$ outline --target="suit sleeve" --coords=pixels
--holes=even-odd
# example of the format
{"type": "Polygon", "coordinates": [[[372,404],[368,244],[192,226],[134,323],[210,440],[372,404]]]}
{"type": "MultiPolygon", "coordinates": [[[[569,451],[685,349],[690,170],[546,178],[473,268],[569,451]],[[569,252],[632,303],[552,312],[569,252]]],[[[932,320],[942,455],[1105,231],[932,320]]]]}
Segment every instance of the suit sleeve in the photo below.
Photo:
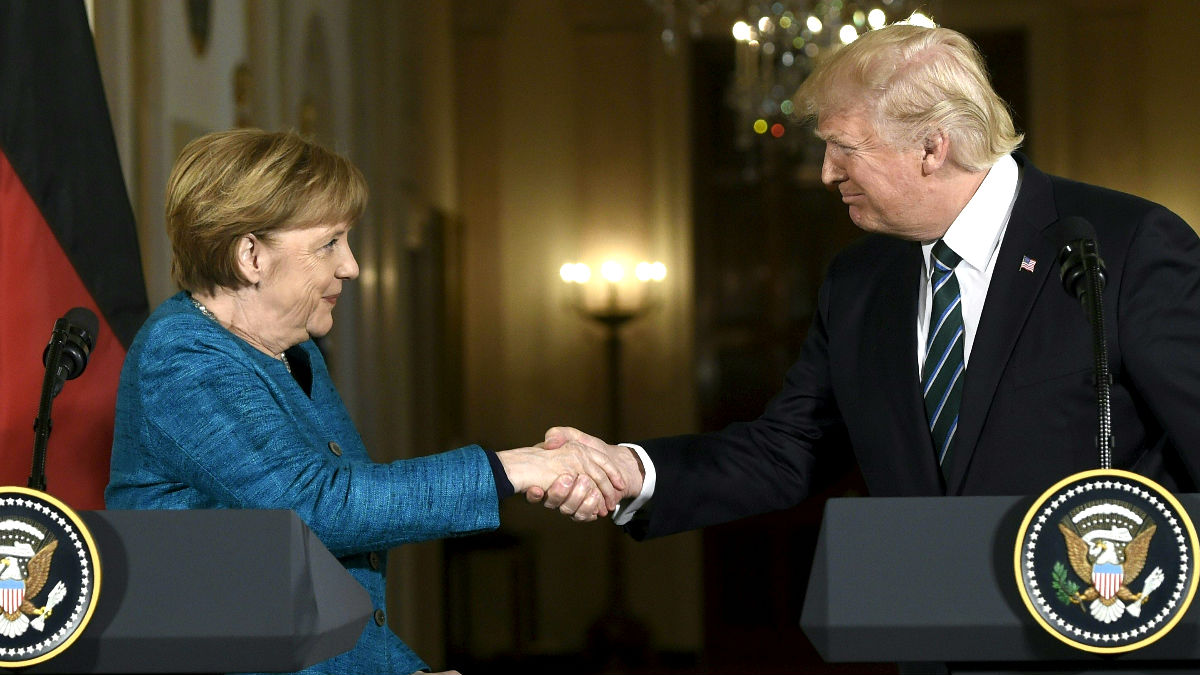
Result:
{"type": "Polygon", "coordinates": [[[818,297],[818,310],[796,363],[788,370],[782,390],[775,396],[761,416],[754,421],[733,424],[719,432],[654,439],[640,442],[654,462],[657,476],[654,499],[625,529],[636,538],[655,537],[794,506],[822,485],[829,470],[844,466],[850,457],[849,444],[833,394],[829,368],[826,325],[832,282],[827,279],[818,297]]]}
{"type": "Polygon", "coordinates": [[[1179,455],[1194,484],[1200,484],[1200,395],[1200,239],[1184,221],[1164,208],[1156,207],[1143,220],[1131,240],[1119,291],[1118,330],[1124,372],[1179,455]]]}
{"type": "Polygon", "coordinates": [[[348,461],[315,442],[311,425],[319,424],[287,406],[286,398],[240,355],[226,353],[224,345],[178,331],[176,339],[161,340],[141,354],[139,369],[145,423],[142,462],[159,465],[148,467],[180,486],[192,487],[227,507],[294,510],[335,555],[382,549],[406,543],[498,527],[498,506],[495,485],[485,452],[473,446],[440,454],[384,464],[367,461],[348,461]]]}

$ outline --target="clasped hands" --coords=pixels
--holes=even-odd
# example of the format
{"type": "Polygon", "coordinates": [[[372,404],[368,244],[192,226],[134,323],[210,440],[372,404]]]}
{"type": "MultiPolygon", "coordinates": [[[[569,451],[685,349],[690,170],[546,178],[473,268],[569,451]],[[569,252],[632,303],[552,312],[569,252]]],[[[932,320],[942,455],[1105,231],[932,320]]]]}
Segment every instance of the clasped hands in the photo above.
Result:
{"type": "Polygon", "coordinates": [[[570,427],[554,427],[547,431],[543,442],[535,446],[498,452],[498,456],[514,489],[525,496],[530,503],[540,503],[578,521],[589,521],[606,516],[613,511],[621,500],[638,496],[642,488],[642,469],[637,458],[629,448],[609,444],[595,437],[570,427]]]}

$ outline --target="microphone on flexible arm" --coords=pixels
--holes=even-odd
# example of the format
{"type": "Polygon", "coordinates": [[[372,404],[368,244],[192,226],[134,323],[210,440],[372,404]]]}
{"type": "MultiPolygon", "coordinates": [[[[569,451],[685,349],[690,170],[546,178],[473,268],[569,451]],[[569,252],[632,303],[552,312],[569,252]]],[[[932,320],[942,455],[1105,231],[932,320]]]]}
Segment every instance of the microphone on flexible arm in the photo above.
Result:
{"type": "Polygon", "coordinates": [[[1105,332],[1102,293],[1106,280],[1104,263],[1100,256],[1094,228],[1090,222],[1080,216],[1069,216],[1055,223],[1049,234],[1059,249],[1057,259],[1062,283],[1068,293],[1079,300],[1091,327],[1098,412],[1098,429],[1096,441],[1102,470],[1111,468],[1111,458],[1114,445],[1111,420],[1111,376],[1109,367],[1105,332]]]}
{"type": "Polygon", "coordinates": [[[99,331],[99,322],[94,312],[82,307],[74,307],[55,322],[52,334],[42,356],[45,369],[38,414],[34,424],[35,438],[32,472],[28,484],[29,488],[44,491],[46,486],[44,473],[46,448],[52,425],[50,415],[53,398],[59,394],[66,380],[77,378],[85,369],[99,331]]]}
{"type": "Polygon", "coordinates": [[[85,369],[98,332],[98,320],[95,314],[86,308],[77,307],[69,310],[66,315],[56,321],[50,341],[43,352],[43,363],[47,370],[51,368],[51,352],[56,343],[61,345],[60,359],[54,370],[55,378],[53,396],[58,396],[65,380],[77,378],[85,369]]]}

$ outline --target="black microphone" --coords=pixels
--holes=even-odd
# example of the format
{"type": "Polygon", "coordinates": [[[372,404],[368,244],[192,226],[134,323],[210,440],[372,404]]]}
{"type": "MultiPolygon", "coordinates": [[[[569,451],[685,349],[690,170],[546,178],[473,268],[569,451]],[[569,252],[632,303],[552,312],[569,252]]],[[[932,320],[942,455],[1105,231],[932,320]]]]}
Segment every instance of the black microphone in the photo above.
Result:
{"type": "Polygon", "coordinates": [[[1101,469],[1111,469],[1111,457],[1115,442],[1112,432],[1111,407],[1111,388],[1112,380],[1108,360],[1105,330],[1102,293],[1106,280],[1105,266],[1100,256],[1094,228],[1090,222],[1080,216],[1069,216],[1054,224],[1048,234],[1059,248],[1057,259],[1060,269],[1060,278],[1066,291],[1080,302],[1091,327],[1094,365],[1093,369],[1097,397],[1098,425],[1096,443],[1099,452],[1101,469]]]}
{"type": "Polygon", "coordinates": [[[45,476],[46,449],[52,426],[51,411],[53,399],[60,393],[65,380],[75,378],[82,374],[95,343],[99,328],[99,321],[94,313],[84,307],[76,307],[69,310],[63,317],[56,320],[51,337],[42,355],[45,371],[37,416],[34,423],[35,437],[32,470],[27,487],[42,491],[46,489],[45,476]]]}
{"type": "Polygon", "coordinates": [[[62,318],[56,320],[51,338],[42,355],[44,367],[50,368],[51,349],[57,339],[61,344],[61,352],[60,361],[55,370],[57,383],[55,395],[60,391],[63,381],[76,378],[82,373],[86,366],[91,352],[94,347],[99,325],[98,319],[94,313],[83,307],[71,308],[62,318]]]}
{"type": "Polygon", "coordinates": [[[1059,251],[1057,259],[1060,269],[1060,278],[1066,291],[1083,303],[1086,311],[1087,307],[1085,295],[1090,291],[1088,277],[1094,268],[1097,278],[1095,292],[1103,291],[1106,279],[1104,263],[1100,257],[1094,228],[1088,220],[1078,216],[1070,216],[1057,222],[1051,232],[1059,251]]]}

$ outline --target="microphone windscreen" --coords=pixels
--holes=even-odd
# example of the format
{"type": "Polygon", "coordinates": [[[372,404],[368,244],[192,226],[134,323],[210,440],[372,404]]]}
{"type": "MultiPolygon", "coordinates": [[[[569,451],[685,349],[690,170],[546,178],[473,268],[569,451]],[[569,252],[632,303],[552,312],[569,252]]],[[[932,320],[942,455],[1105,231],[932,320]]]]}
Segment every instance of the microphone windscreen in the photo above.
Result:
{"type": "Polygon", "coordinates": [[[1096,234],[1093,225],[1086,219],[1080,216],[1069,216],[1058,221],[1053,225],[1050,233],[1057,249],[1061,248],[1074,241],[1083,240],[1095,240],[1096,234]]]}
{"type": "Polygon", "coordinates": [[[1094,226],[1087,220],[1079,216],[1068,216],[1054,223],[1046,234],[1054,243],[1058,250],[1057,257],[1060,278],[1066,291],[1072,296],[1083,302],[1087,286],[1088,268],[1096,271],[1097,291],[1102,290],[1105,282],[1104,264],[1100,258],[1094,226]]]}
{"type": "Polygon", "coordinates": [[[89,309],[82,307],[76,307],[69,310],[64,317],[70,326],[77,327],[80,331],[80,336],[88,346],[89,350],[94,347],[96,338],[98,334],[99,323],[96,315],[89,309]]]}

